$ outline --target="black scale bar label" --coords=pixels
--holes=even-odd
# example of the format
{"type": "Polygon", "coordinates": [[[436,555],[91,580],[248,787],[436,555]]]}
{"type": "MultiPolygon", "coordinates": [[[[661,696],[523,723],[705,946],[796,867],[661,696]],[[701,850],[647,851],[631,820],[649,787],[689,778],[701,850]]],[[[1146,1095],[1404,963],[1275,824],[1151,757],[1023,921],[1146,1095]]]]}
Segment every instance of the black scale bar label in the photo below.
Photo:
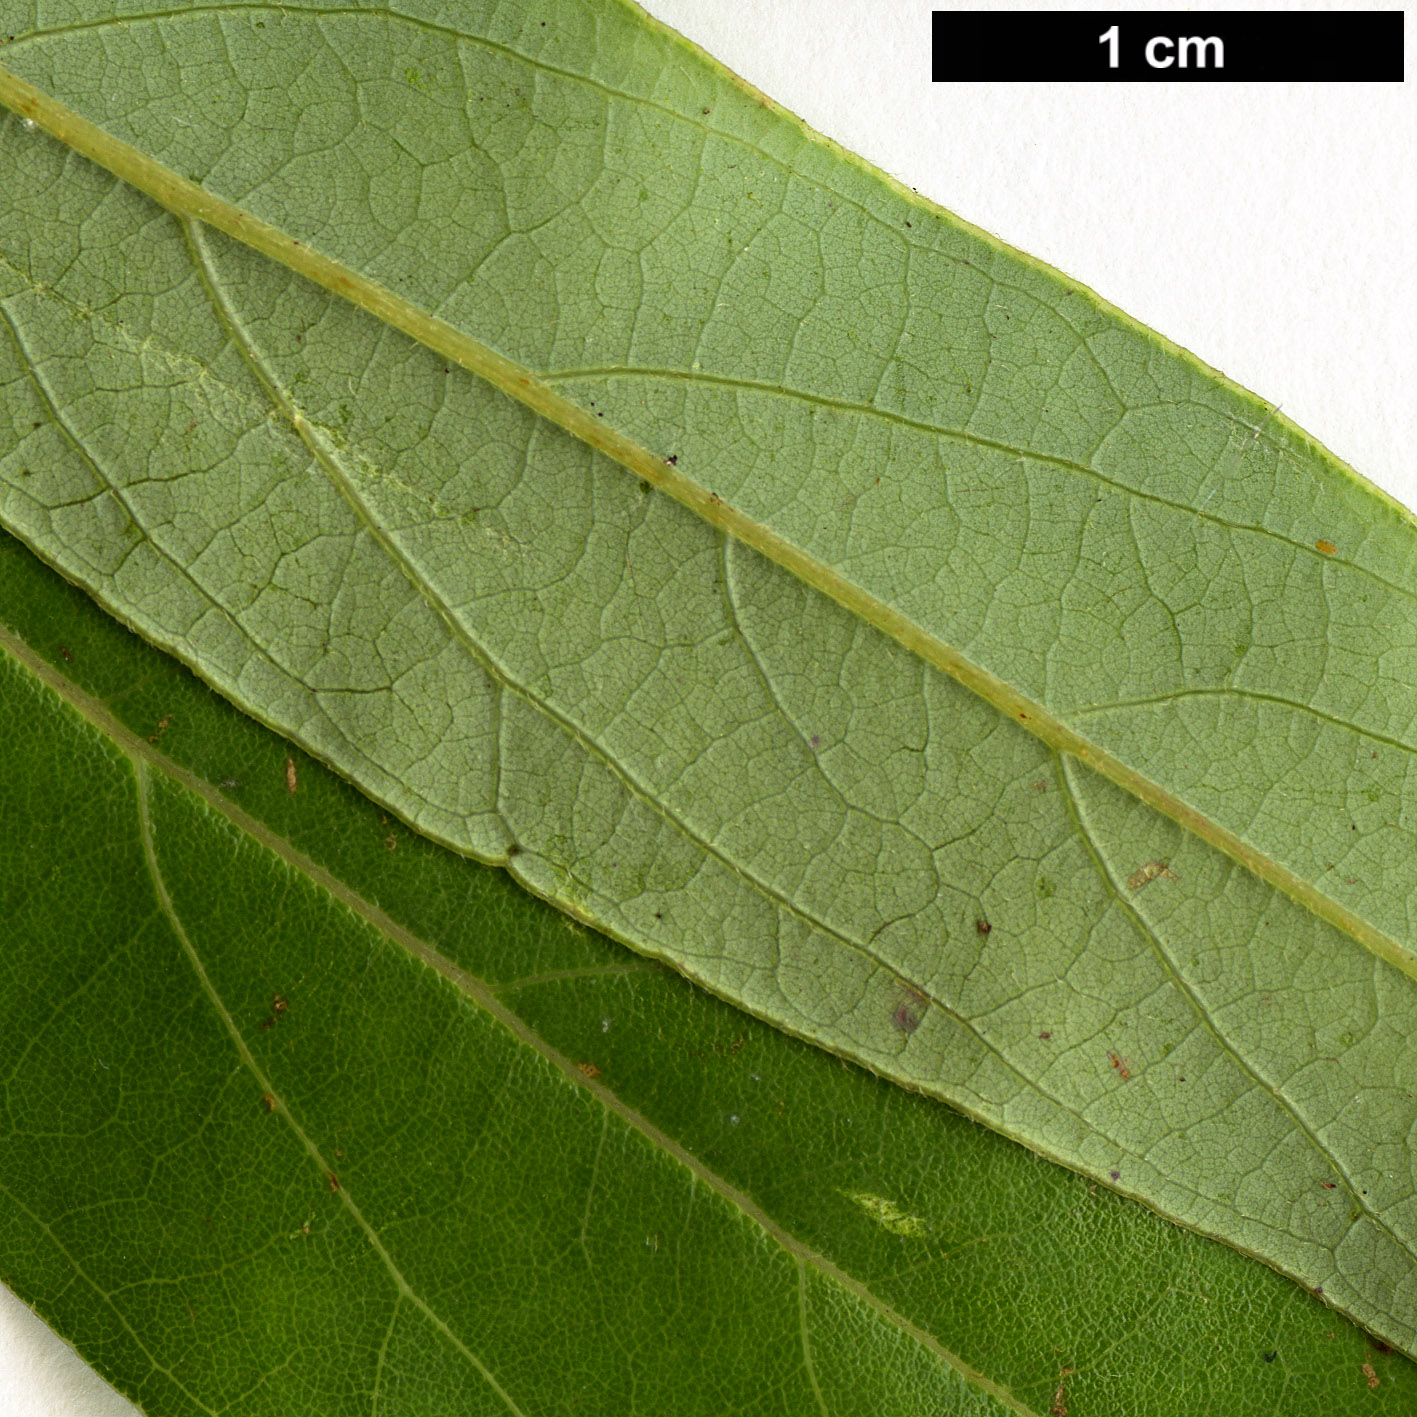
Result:
{"type": "Polygon", "coordinates": [[[1121,81],[1204,82],[1233,81],[1368,82],[1404,80],[1404,11],[989,11],[933,11],[933,80],[938,81],[1121,81]]]}

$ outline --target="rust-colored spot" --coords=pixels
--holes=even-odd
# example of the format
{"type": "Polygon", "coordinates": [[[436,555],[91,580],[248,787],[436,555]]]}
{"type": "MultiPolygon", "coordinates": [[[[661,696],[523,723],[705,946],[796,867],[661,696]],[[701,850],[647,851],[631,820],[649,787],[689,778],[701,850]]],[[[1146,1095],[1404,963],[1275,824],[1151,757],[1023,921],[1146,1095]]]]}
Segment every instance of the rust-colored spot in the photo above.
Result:
{"type": "Polygon", "coordinates": [[[992,926],[988,920],[983,918],[978,918],[975,923],[976,932],[981,936],[986,936],[992,931],[992,926]]]}
{"type": "Polygon", "coordinates": [[[73,658],[72,653],[67,646],[60,644],[59,649],[60,653],[66,662],[73,663],[73,658]]]}
{"type": "Polygon", "coordinates": [[[1045,1031],[1038,1034],[1038,1038],[1042,1041],[1048,1041],[1051,1039],[1052,1035],[1050,1031],[1045,1031]]]}
{"type": "Polygon", "coordinates": [[[891,1022],[898,1031],[908,1035],[914,1033],[918,1028],[929,1001],[917,991],[912,989],[906,991],[898,1000],[891,1013],[891,1022]]]}
{"type": "Polygon", "coordinates": [[[277,993],[272,996],[272,1012],[276,1015],[280,1015],[288,1011],[289,1005],[287,1000],[277,993]]]}
{"type": "Polygon", "coordinates": [[[1155,860],[1142,865],[1128,877],[1126,883],[1129,889],[1136,891],[1141,889],[1160,876],[1173,881],[1179,878],[1170,870],[1168,862],[1155,860]]]}
{"type": "Polygon", "coordinates": [[[1315,548],[1322,554],[1329,556],[1334,555],[1338,549],[1334,542],[1325,539],[1320,539],[1315,542],[1315,548]]]}
{"type": "Polygon", "coordinates": [[[157,725],[153,733],[148,736],[147,741],[151,744],[155,744],[162,738],[169,726],[171,721],[171,715],[167,715],[162,718],[157,725]]]}
{"type": "Polygon", "coordinates": [[[1324,1182],[1320,1184],[1326,1189],[1336,1189],[1336,1183],[1328,1182],[1324,1182]]]}
{"type": "Polygon", "coordinates": [[[275,1111],[275,1100],[272,1094],[268,1092],[263,1095],[261,1101],[265,1110],[269,1113],[275,1111]]]}
{"type": "Polygon", "coordinates": [[[336,1174],[331,1171],[327,1173],[330,1192],[338,1192],[340,1189],[340,1184],[336,1174]]]}
{"type": "Polygon", "coordinates": [[[1367,1386],[1371,1389],[1376,1389],[1380,1384],[1380,1380],[1372,1364],[1368,1362],[1364,1362],[1360,1367],[1367,1381],[1367,1386]]]}
{"type": "Polygon", "coordinates": [[[1067,1417],[1068,1411],[1066,1400],[1066,1378],[1077,1370],[1070,1367],[1066,1367],[1061,1370],[1049,1412],[1051,1417],[1067,1417]]]}
{"type": "Polygon", "coordinates": [[[1110,1050],[1107,1054],[1111,1066],[1119,1075],[1123,1082],[1128,1081],[1131,1075],[1130,1066],[1130,1060],[1110,1050]]]}
{"type": "Polygon", "coordinates": [[[293,795],[298,791],[297,767],[293,756],[288,756],[285,765],[285,777],[287,792],[293,795]]]}
{"type": "Polygon", "coordinates": [[[587,1061],[577,1063],[578,1070],[588,1079],[593,1079],[601,1075],[601,1070],[594,1064],[587,1061]]]}

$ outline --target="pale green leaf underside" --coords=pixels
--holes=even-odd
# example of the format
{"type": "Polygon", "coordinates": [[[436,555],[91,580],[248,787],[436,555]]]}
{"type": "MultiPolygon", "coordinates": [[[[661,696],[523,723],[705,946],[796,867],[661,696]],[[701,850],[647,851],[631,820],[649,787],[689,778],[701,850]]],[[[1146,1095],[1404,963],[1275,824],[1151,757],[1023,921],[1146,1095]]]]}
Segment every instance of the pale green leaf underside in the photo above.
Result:
{"type": "MultiPolygon", "coordinates": [[[[433,837],[509,868],[530,887],[781,1025],[952,1102],[1038,1148],[1285,1269],[1409,1352],[1417,1342],[1413,981],[1174,823],[1031,734],[882,633],[542,418],[276,263],[158,206],[10,117],[1,130],[0,516],[31,545],[252,712],[305,744],[433,837]]],[[[487,17],[489,41],[380,14],[231,7],[60,32],[12,46],[5,61],[170,164],[532,368],[762,526],[976,663],[1390,940],[1411,940],[1412,535],[1401,514],[1257,405],[1049,275],[955,227],[809,139],[674,41],[617,7],[560,5],[487,17]]]]}

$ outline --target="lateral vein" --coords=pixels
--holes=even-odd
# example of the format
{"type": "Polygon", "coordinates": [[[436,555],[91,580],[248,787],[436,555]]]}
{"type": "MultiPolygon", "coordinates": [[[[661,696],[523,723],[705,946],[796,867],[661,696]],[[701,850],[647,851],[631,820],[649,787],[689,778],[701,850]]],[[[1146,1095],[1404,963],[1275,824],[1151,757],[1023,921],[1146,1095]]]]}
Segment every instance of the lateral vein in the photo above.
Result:
{"type": "MultiPolygon", "coordinates": [[[[133,759],[137,785],[138,821],[144,858],[162,912],[209,1001],[243,1063],[265,1093],[273,1094],[273,1085],[256,1060],[214,984],[175,907],[161,869],[155,845],[148,786],[149,764],[142,757],[133,759]]],[[[372,1225],[366,1220],[347,1188],[342,1185],[336,1195],[364,1235],[394,1282],[397,1293],[419,1311],[473,1367],[515,1417],[527,1416],[482,1361],[409,1284],[372,1225]]],[[[334,1174],[318,1146],[284,1104],[277,1110],[322,1175],[334,1174]]]]}
{"type": "Polygon", "coordinates": [[[174,213],[206,223],[355,305],[489,383],[780,565],[953,678],[1058,751],[1067,753],[1223,852],[1409,976],[1417,980],[1417,954],[1348,907],[1113,755],[1006,682],[798,547],[696,483],[670,463],[564,397],[528,369],[358,273],[176,173],[7,70],[0,68],[0,102],[174,213]]]}
{"type": "MultiPolygon", "coordinates": [[[[694,1178],[759,1227],[786,1252],[840,1286],[890,1324],[1019,1417],[1042,1417],[1007,1389],[980,1372],[823,1255],[800,1240],[741,1191],[598,1080],[587,1077],[568,1056],[556,1049],[499,998],[499,988],[464,970],[197,776],[169,759],[116,719],[106,705],[63,676],[0,622],[0,651],[8,653],[130,759],[140,782],[139,814],[145,857],[156,884],[161,881],[151,850],[151,831],[147,823],[147,775],[154,769],[196,797],[437,974],[554,1068],[568,1084],[591,1094],[610,1112],[688,1170],[694,1178]]],[[[233,1041],[240,1058],[266,1092],[271,1090],[175,916],[163,881],[159,903],[233,1041]]],[[[330,1170],[321,1154],[284,1107],[281,1111],[322,1173],[330,1170]]],[[[343,1186],[339,1194],[382,1257],[388,1255],[343,1186]]],[[[386,1258],[403,1296],[435,1323],[439,1323],[386,1258]]]]}

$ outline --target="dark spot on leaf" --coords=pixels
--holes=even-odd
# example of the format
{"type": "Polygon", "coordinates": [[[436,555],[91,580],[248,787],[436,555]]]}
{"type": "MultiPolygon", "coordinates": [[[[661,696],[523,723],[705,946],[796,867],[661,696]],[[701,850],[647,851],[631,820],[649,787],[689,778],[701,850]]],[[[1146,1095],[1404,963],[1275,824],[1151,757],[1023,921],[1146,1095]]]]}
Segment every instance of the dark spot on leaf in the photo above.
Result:
{"type": "Polygon", "coordinates": [[[73,655],[66,645],[60,645],[59,650],[61,655],[66,662],[73,663],[73,655]]]}
{"type": "Polygon", "coordinates": [[[1120,1171],[1113,1170],[1108,1173],[1114,1183],[1120,1181],[1120,1171]]]}
{"type": "Polygon", "coordinates": [[[1315,542],[1315,548],[1323,555],[1330,556],[1336,553],[1337,549],[1335,543],[1326,539],[1320,539],[1315,542]]]}
{"type": "Polygon", "coordinates": [[[981,936],[986,936],[992,931],[992,926],[988,920],[984,918],[978,918],[975,923],[976,932],[981,936]]]}
{"type": "Polygon", "coordinates": [[[601,1075],[601,1070],[594,1064],[587,1061],[577,1062],[577,1069],[588,1079],[593,1079],[601,1075]]]}
{"type": "Polygon", "coordinates": [[[331,1192],[337,1192],[340,1188],[340,1183],[335,1173],[331,1171],[327,1173],[328,1177],[328,1184],[331,1192]]]}
{"type": "Polygon", "coordinates": [[[1043,1041],[1049,1041],[1052,1036],[1050,1031],[1045,1031],[1038,1034],[1038,1038],[1043,1041]]]}
{"type": "Polygon", "coordinates": [[[907,990],[897,1002],[891,1013],[891,1022],[898,1031],[908,1035],[914,1033],[919,1026],[928,1001],[924,996],[914,990],[907,990]]]}
{"type": "Polygon", "coordinates": [[[1274,1362],[1277,1356],[1277,1350],[1273,1350],[1263,1354],[1263,1359],[1266,1363],[1270,1363],[1274,1362]]]}
{"type": "Polygon", "coordinates": [[[269,1113],[274,1111],[275,1107],[275,1100],[272,1094],[268,1092],[262,1096],[262,1104],[265,1110],[269,1113]]]}

